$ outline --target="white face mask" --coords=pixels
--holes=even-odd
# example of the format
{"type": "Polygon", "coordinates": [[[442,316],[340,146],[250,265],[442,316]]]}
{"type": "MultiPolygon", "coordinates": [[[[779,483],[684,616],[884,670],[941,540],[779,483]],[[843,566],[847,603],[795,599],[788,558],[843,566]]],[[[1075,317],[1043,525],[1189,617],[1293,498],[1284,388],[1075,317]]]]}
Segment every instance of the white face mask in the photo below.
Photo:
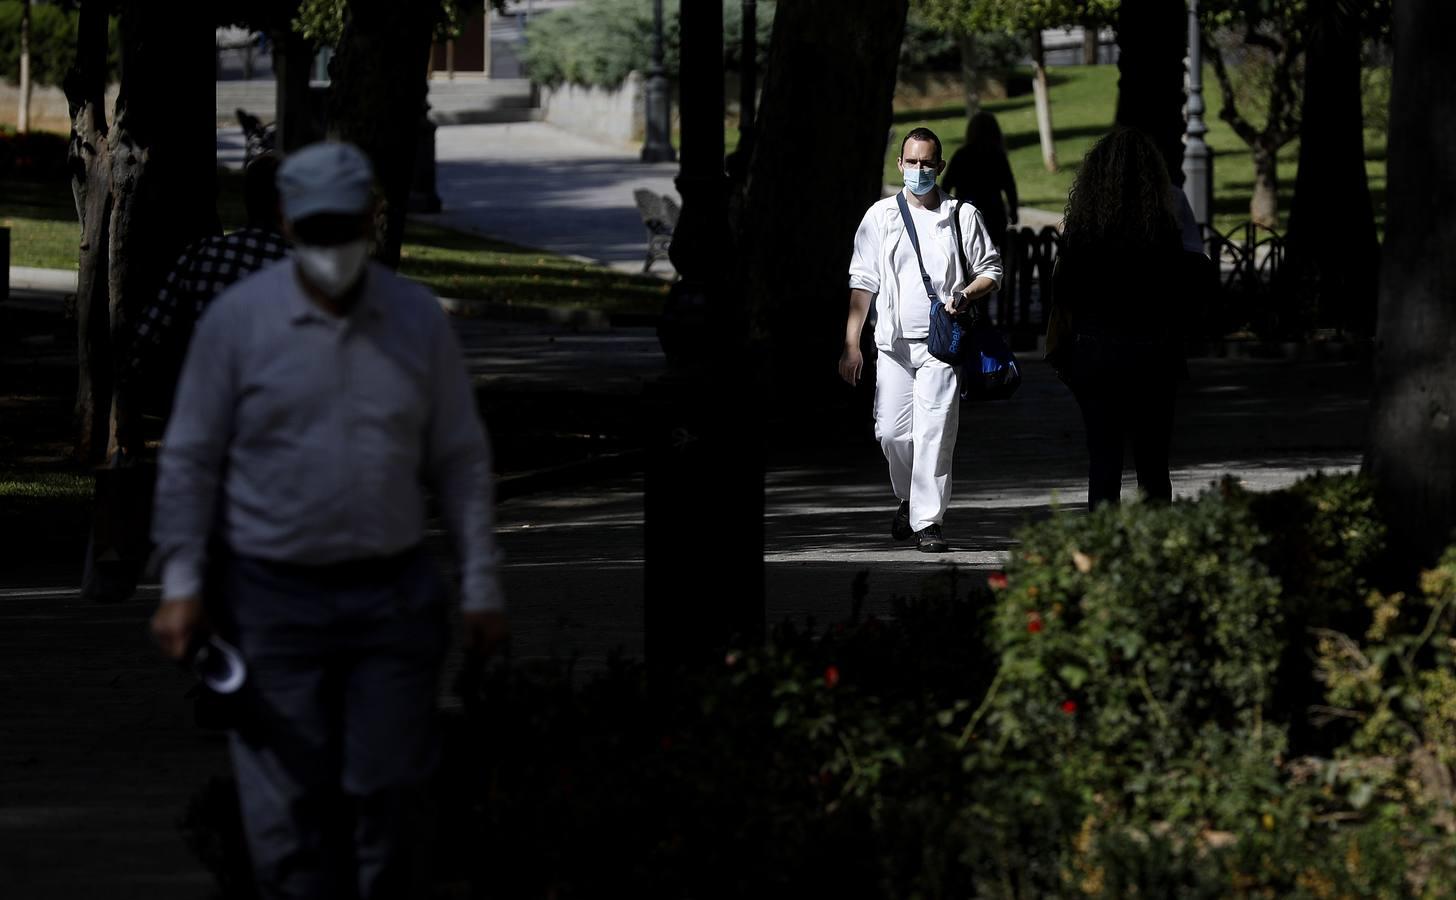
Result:
{"type": "Polygon", "coordinates": [[[368,247],[367,240],[363,238],[343,244],[331,246],[295,245],[294,256],[300,269],[309,282],[330,298],[338,298],[347,292],[357,281],[364,269],[367,259],[368,247]]]}

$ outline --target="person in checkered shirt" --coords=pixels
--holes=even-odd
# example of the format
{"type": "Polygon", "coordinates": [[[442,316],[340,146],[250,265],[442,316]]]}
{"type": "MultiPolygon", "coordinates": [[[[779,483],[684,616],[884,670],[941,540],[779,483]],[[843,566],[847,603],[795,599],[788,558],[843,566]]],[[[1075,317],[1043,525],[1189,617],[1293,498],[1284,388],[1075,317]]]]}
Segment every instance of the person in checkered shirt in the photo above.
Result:
{"type": "Polygon", "coordinates": [[[288,255],[292,247],[281,233],[276,175],[281,160],[274,154],[264,154],[250,162],[244,172],[244,190],[248,226],[228,233],[206,237],[185,248],[171,269],[156,299],[143,310],[137,321],[120,376],[143,410],[165,412],[170,408],[185,354],[195,325],[210,302],[237,281],[288,255]]]}

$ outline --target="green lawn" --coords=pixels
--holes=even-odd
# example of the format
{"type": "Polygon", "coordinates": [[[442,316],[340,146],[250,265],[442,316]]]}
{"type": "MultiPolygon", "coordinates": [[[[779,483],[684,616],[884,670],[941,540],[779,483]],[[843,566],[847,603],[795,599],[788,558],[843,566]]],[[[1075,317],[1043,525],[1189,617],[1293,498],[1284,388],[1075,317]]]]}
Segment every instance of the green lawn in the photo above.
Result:
{"type": "Polygon", "coordinates": [[[68,181],[46,182],[17,178],[0,178],[0,226],[11,229],[11,265],[71,269],[76,268],[80,232],[68,181]]]}
{"type": "Polygon", "coordinates": [[[660,313],[669,285],[658,279],[627,274],[549,254],[411,220],[407,227],[400,272],[429,286],[439,295],[462,299],[487,300],[532,306],[551,306],[561,308],[590,308],[607,312],[660,313]]]}
{"type": "MultiPolygon", "coordinates": [[[[984,104],[986,109],[996,115],[1004,133],[1023,205],[1055,211],[1064,209],[1068,192],[1080,161],[1093,142],[1110,128],[1115,111],[1118,71],[1115,65],[1059,67],[1049,70],[1051,109],[1059,172],[1047,172],[1042,162],[1033,101],[1030,94],[984,104]]],[[[1247,147],[1219,117],[1222,103],[1211,67],[1205,75],[1207,140],[1214,151],[1215,227],[1225,231],[1247,220],[1253,184],[1253,162],[1247,147]]],[[[963,105],[949,105],[939,108],[896,112],[895,126],[899,135],[920,124],[931,128],[942,138],[946,157],[963,143],[965,124],[963,105]]],[[[1367,171],[1378,224],[1383,231],[1385,196],[1385,135],[1382,131],[1366,130],[1367,171]]],[[[1281,224],[1287,221],[1295,181],[1298,141],[1283,147],[1279,155],[1281,224]]],[[[888,153],[884,172],[887,185],[901,183],[895,161],[899,148],[898,139],[888,153]]]]}
{"type": "MultiPolygon", "coordinates": [[[[524,305],[598,309],[604,312],[659,313],[668,286],[659,279],[637,276],[411,220],[407,226],[400,272],[426,284],[438,294],[460,299],[496,301],[524,305]]],[[[79,231],[68,183],[0,178],[0,224],[12,229],[12,265],[75,269],[79,231]]],[[[225,228],[237,227],[245,221],[238,175],[229,173],[221,177],[219,207],[225,228]]]]}

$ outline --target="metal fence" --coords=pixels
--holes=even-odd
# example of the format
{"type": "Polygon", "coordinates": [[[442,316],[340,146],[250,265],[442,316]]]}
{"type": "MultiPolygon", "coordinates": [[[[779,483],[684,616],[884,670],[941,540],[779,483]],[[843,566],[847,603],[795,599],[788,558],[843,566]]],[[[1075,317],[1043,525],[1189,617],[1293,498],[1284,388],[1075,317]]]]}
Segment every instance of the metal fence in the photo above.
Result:
{"type": "MultiPolygon", "coordinates": [[[[1043,332],[1053,299],[1052,273],[1061,248],[1061,231],[1049,226],[1038,230],[1027,227],[1008,229],[1002,248],[1004,274],[1001,288],[991,302],[991,318],[998,327],[1013,332],[1043,332]]],[[[1213,301],[1227,308],[1224,315],[1212,315],[1211,320],[1224,321],[1263,298],[1277,282],[1285,260],[1286,237],[1265,227],[1246,222],[1224,233],[1206,226],[1202,229],[1206,254],[1216,263],[1217,290],[1213,292],[1213,301]]]]}

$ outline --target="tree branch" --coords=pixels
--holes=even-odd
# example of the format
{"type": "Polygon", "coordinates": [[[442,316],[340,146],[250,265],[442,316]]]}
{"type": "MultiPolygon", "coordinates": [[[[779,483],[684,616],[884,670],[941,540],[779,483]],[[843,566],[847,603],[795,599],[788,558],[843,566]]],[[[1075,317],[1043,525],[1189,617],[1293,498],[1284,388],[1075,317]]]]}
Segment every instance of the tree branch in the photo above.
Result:
{"type": "Polygon", "coordinates": [[[1296,85],[1293,71],[1295,62],[1302,52],[1303,41],[1290,40],[1277,56],[1273,76],[1274,82],[1268,119],[1266,123],[1265,132],[1276,148],[1291,141],[1299,132],[1299,112],[1295,97],[1296,85]]]}
{"type": "Polygon", "coordinates": [[[1233,85],[1221,50],[1213,45],[1210,41],[1204,40],[1204,50],[1214,67],[1222,99],[1221,119],[1230,125],[1237,135],[1249,146],[1254,146],[1260,136],[1248,121],[1239,113],[1233,85]]]}

